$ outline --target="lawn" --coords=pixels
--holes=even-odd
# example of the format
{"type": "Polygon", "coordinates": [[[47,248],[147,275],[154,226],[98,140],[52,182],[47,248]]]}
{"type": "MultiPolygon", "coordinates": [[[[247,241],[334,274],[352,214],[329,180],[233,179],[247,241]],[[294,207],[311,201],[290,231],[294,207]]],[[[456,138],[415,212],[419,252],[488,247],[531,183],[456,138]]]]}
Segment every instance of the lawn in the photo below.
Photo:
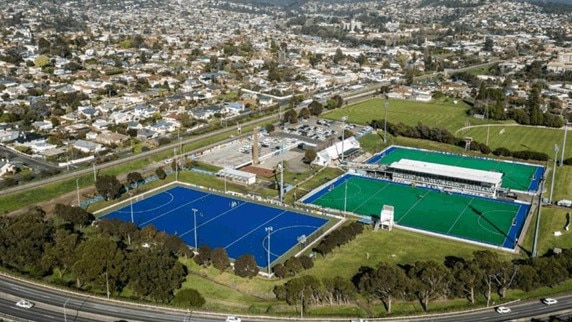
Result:
{"type": "MultiPolygon", "coordinates": [[[[558,144],[560,153],[558,153],[559,159],[561,155],[564,135],[563,129],[547,128],[500,124],[494,124],[490,126],[481,126],[459,131],[456,135],[460,137],[468,136],[479,142],[487,143],[487,132],[488,134],[488,146],[492,149],[503,147],[513,151],[520,150],[529,150],[547,153],[550,157],[554,157],[554,144],[558,144]]],[[[565,158],[570,158],[572,155],[572,133],[568,133],[571,137],[567,138],[567,142],[565,152],[565,158]]]]}
{"type": "MultiPolygon", "coordinates": [[[[467,116],[466,111],[469,107],[463,102],[459,100],[456,105],[451,99],[435,102],[427,103],[405,100],[395,100],[388,100],[387,118],[388,122],[395,123],[402,122],[408,125],[415,125],[420,121],[429,126],[434,127],[443,127],[453,132],[464,126],[467,121],[472,125],[485,123],[486,121],[467,116]]],[[[374,98],[369,100],[345,107],[341,109],[336,109],[325,113],[321,116],[328,119],[340,120],[342,117],[347,115],[348,123],[366,124],[375,119],[382,120],[385,116],[385,99],[374,98]]]]}

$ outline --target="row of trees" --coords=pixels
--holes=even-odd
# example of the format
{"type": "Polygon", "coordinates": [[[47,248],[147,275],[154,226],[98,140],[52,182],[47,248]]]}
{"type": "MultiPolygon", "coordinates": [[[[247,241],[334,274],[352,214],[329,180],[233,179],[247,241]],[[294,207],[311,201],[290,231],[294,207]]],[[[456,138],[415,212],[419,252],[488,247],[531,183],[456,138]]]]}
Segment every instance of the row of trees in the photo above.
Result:
{"type": "Polygon", "coordinates": [[[47,216],[40,208],[16,217],[0,217],[0,241],[0,264],[9,269],[38,278],[52,276],[57,283],[83,290],[89,290],[97,293],[118,294],[128,289],[135,297],[161,303],[167,303],[173,300],[175,290],[179,289],[187,274],[186,269],[178,260],[178,256],[191,256],[192,254],[181,239],[158,231],[152,225],[139,230],[134,224],[117,220],[104,220],[86,233],[85,226],[93,219],[93,215],[80,208],[57,204],[53,216],[47,216]]]}
{"type": "MultiPolygon", "coordinates": [[[[213,249],[207,245],[201,245],[198,250],[198,252],[192,259],[199,265],[206,267],[211,265],[222,273],[231,267],[231,261],[225,249],[221,247],[213,249]]],[[[243,254],[236,259],[234,263],[233,268],[235,275],[246,278],[252,278],[258,275],[259,269],[253,256],[249,254],[243,254]]]]}
{"type": "Polygon", "coordinates": [[[351,279],[339,277],[320,279],[310,275],[294,278],[282,285],[275,287],[274,292],[277,299],[286,301],[290,305],[301,305],[303,309],[313,305],[338,305],[347,304],[356,300],[359,294],[371,300],[370,303],[380,303],[389,315],[392,311],[392,304],[396,301],[418,301],[427,312],[432,301],[439,299],[465,298],[472,304],[479,302],[491,304],[495,293],[502,299],[506,299],[509,289],[519,289],[528,292],[541,287],[554,287],[572,277],[572,250],[567,249],[557,253],[551,252],[542,257],[529,259],[505,260],[496,253],[488,250],[474,251],[472,258],[447,257],[442,264],[433,260],[419,261],[412,264],[392,264],[384,262],[378,263],[376,267],[362,266],[351,279]]]}

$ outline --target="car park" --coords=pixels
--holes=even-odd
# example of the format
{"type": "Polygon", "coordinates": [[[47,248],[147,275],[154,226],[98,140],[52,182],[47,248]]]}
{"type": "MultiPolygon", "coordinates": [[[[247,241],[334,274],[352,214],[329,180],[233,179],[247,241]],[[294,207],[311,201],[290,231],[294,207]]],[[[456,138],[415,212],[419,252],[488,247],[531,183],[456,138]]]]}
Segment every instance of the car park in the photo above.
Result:
{"type": "Polygon", "coordinates": [[[558,303],[558,301],[556,299],[552,298],[544,298],[543,300],[542,298],[542,303],[544,303],[546,305],[552,305],[558,303]]]}
{"type": "Polygon", "coordinates": [[[232,316],[228,316],[226,320],[226,322],[241,322],[241,319],[238,317],[232,316]]]}
{"type": "Polygon", "coordinates": [[[27,300],[23,299],[20,299],[16,304],[16,306],[23,308],[29,309],[33,307],[34,305],[33,303],[27,300]]]}
{"type": "Polygon", "coordinates": [[[511,311],[511,309],[507,307],[501,306],[499,307],[497,307],[496,310],[497,313],[502,314],[510,313],[511,311]]]}

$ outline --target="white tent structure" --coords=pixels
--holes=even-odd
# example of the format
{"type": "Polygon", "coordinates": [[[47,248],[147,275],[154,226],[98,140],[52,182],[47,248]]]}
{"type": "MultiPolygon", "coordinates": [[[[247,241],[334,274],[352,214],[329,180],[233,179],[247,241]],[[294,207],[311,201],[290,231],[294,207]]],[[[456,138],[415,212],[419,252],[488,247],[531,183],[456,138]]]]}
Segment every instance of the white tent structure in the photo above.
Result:
{"type": "Polygon", "coordinates": [[[316,158],[313,163],[320,166],[329,166],[334,161],[340,158],[342,154],[347,155],[349,151],[354,151],[360,148],[360,144],[354,136],[347,138],[343,141],[338,142],[333,145],[328,147],[325,149],[318,152],[316,158]]]}

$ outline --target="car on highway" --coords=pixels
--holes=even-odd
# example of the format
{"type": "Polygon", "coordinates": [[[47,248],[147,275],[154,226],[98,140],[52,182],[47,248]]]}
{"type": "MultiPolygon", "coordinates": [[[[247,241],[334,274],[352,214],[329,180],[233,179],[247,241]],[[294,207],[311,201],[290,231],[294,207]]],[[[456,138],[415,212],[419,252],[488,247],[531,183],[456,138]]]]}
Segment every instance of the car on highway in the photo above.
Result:
{"type": "Polygon", "coordinates": [[[241,322],[241,319],[238,317],[233,316],[229,316],[226,318],[226,322],[241,322]]]}
{"type": "Polygon", "coordinates": [[[511,311],[511,309],[507,307],[501,306],[500,306],[496,308],[496,312],[500,314],[504,314],[512,312],[511,311]]]}
{"type": "Polygon", "coordinates": [[[171,164],[173,160],[172,159],[168,159],[163,162],[166,164],[171,164]]]}
{"type": "Polygon", "coordinates": [[[543,300],[542,298],[542,303],[544,303],[546,305],[552,305],[558,303],[558,301],[556,299],[552,298],[544,298],[543,300]]]}
{"type": "Polygon", "coordinates": [[[20,299],[16,304],[16,306],[23,308],[28,309],[32,308],[34,305],[35,304],[27,300],[23,299],[20,299]]]}

